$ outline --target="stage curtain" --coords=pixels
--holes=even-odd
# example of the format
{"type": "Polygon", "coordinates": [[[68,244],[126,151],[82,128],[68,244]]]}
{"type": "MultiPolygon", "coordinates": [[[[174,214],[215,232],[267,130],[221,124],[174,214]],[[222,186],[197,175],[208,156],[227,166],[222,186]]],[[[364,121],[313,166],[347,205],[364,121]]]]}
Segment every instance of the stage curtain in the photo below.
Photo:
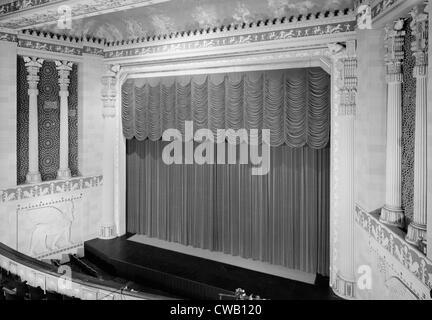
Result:
{"type": "MultiPolygon", "coordinates": [[[[165,165],[162,160],[162,151],[167,142],[131,139],[127,141],[127,231],[181,244],[256,260],[306,272],[329,275],[329,190],[330,151],[329,146],[317,150],[308,146],[293,148],[286,145],[271,149],[271,168],[269,174],[264,176],[252,176],[251,165],[165,165]]],[[[221,97],[211,92],[210,95],[215,104],[221,104],[221,97]]],[[[220,115],[209,118],[213,124],[223,120],[220,115]]],[[[201,106],[195,105],[197,111],[201,106]]]]}
{"type": "Polygon", "coordinates": [[[152,141],[160,140],[164,131],[170,128],[177,128],[183,135],[185,121],[194,121],[194,130],[209,128],[216,134],[218,129],[270,129],[271,137],[270,142],[272,146],[286,145],[297,148],[307,145],[314,149],[326,148],[329,140],[330,120],[330,76],[320,68],[309,68],[272,71],[190,76],[127,80],[122,88],[122,119],[124,136],[128,139],[135,138],[140,141],[148,139],[152,141]]]}

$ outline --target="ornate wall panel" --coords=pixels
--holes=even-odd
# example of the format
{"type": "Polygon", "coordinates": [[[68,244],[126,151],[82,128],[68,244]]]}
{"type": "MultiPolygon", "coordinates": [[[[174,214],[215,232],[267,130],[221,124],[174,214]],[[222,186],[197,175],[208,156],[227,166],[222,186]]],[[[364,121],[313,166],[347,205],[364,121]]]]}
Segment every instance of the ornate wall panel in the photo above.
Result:
{"type": "Polygon", "coordinates": [[[17,84],[17,184],[23,184],[26,180],[26,175],[28,172],[28,161],[29,143],[28,139],[29,127],[29,101],[28,90],[27,73],[24,61],[22,57],[18,57],[17,84]]]}
{"type": "MultiPolygon", "coordinates": [[[[60,113],[59,96],[58,73],[54,61],[45,61],[39,73],[40,81],[38,86],[39,92],[38,100],[39,142],[39,167],[43,180],[47,181],[56,179],[59,163],[60,133],[60,113]]],[[[25,183],[28,166],[28,109],[29,101],[27,92],[28,86],[26,78],[27,72],[22,57],[18,57],[18,77],[17,90],[18,94],[17,127],[17,147],[18,151],[17,168],[17,179],[19,185],[25,183]]],[[[78,90],[77,86],[78,76],[78,67],[75,65],[71,73],[71,83],[69,89],[69,164],[73,176],[78,176],[78,116],[77,112],[78,96],[78,90]]]]}
{"type": "Polygon", "coordinates": [[[57,71],[54,61],[45,61],[39,73],[40,78],[39,87],[38,105],[39,147],[39,167],[42,178],[44,181],[56,179],[57,171],[59,167],[60,129],[60,123],[59,90],[57,71]]]}
{"type": "Polygon", "coordinates": [[[74,177],[79,175],[78,164],[78,67],[75,63],[70,75],[69,96],[68,100],[69,110],[69,166],[71,173],[74,177]]]}
{"type": "Polygon", "coordinates": [[[415,63],[415,59],[411,50],[411,44],[414,40],[409,26],[411,19],[406,22],[406,33],[404,47],[405,54],[403,68],[403,95],[402,118],[402,206],[409,223],[413,215],[414,181],[414,166],[415,122],[415,115],[416,109],[415,105],[416,97],[416,82],[413,76],[413,71],[415,63]]]}

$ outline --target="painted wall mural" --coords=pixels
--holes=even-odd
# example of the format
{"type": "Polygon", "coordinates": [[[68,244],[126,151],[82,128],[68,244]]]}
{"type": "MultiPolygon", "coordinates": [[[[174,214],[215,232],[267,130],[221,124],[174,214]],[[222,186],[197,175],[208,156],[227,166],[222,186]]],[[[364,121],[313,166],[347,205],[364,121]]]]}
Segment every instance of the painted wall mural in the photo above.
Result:
{"type": "Polygon", "coordinates": [[[155,35],[168,34],[176,32],[210,28],[224,25],[250,23],[255,21],[295,16],[310,13],[324,12],[330,10],[353,8],[353,0],[243,0],[239,1],[227,0],[172,0],[167,2],[152,5],[98,16],[89,18],[77,19],[73,21],[71,30],[59,30],[56,25],[49,25],[41,28],[41,30],[77,37],[92,37],[104,39],[110,42],[130,39],[150,37],[155,35]]]}
{"type": "MultiPolygon", "coordinates": [[[[39,73],[40,79],[38,87],[39,91],[38,101],[39,133],[39,168],[43,181],[55,180],[59,166],[60,134],[60,112],[58,76],[54,61],[45,61],[39,73]]],[[[19,185],[25,183],[28,166],[28,94],[27,73],[22,56],[18,58],[18,76],[17,91],[18,95],[17,126],[17,147],[18,151],[17,168],[17,180],[19,185]]],[[[78,90],[77,86],[78,76],[78,70],[76,64],[71,73],[71,83],[69,88],[69,165],[73,176],[78,176],[78,116],[77,112],[78,96],[78,90]]]]}

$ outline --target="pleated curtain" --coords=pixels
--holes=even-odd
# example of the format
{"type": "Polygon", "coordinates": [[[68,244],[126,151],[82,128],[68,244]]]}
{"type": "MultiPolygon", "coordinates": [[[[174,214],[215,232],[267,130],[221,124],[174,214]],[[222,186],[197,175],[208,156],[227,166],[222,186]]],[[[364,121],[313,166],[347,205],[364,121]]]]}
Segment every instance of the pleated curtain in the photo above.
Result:
{"type": "Polygon", "coordinates": [[[285,145],[271,149],[271,164],[269,174],[264,176],[252,176],[251,171],[252,165],[166,165],[162,160],[162,151],[168,142],[132,139],[127,142],[127,231],[159,239],[264,262],[310,273],[328,274],[329,262],[329,147],[317,150],[308,147],[292,148],[285,145]]]}
{"type": "Polygon", "coordinates": [[[271,134],[271,147],[286,144],[291,147],[300,147],[307,145],[314,149],[324,148],[328,144],[329,138],[330,105],[329,100],[329,75],[320,68],[286,70],[224,74],[127,80],[122,89],[122,119],[124,136],[128,139],[135,138],[140,141],[147,139],[154,141],[161,139],[163,132],[168,129],[176,128],[184,135],[185,121],[193,121],[195,131],[207,127],[216,135],[218,129],[259,129],[269,129],[271,134]]]}
{"type": "Polygon", "coordinates": [[[302,69],[128,80],[122,88],[122,109],[123,131],[127,141],[127,231],[159,239],[264,262],[310,273],[329,274],[329,239],[330,149],[329,145],[330,125],[330,78],[321,68],[302,69]],[[185,134],[185,121],[193,121],[195,130],[207,127],[216,134],[218,129],[271,129],[270,173],[263,176],[251,175],[252,165],[237,164],[223,165],[165,165],[162,160],[162,152],[167,143],[160,140],[165,130],[175,128],[185,134]]]}

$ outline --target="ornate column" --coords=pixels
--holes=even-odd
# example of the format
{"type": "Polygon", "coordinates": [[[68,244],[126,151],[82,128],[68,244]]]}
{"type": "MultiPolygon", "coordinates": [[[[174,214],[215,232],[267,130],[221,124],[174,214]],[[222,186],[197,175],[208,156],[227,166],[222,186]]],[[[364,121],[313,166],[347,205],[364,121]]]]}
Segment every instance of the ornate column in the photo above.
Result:
{"type": "Polygon", "coordinates": [[[119,68],[118,66],[107,66],[107,69],[102,78],[102,83],[103,87],[102,92],[104,128],[103,163],[103,205],[101,226],[99,238],[104,239],[111,239],[116,237],[116,232],[114,216],[114,160],[115,154],[114,145],[116,138],[116,109],[115,109],[118,92],[117,91],[117,84],[118,80],[117,75],[119,68]]]}
{"type": "Polygon", "coordinates": [[[422,12],[421,7],[416,7],[411,11],[412,21],[410,26],[415,40],[412,44],[412,50],[416,59],[416,63],[414,69],[414,76],[416,79],[416,107],[415,130],[414,179],[414,214],[413,219],[408,228],[406,239],[411,244],[418,245],[420,241],[426,240],[427,208],[427,88],[428,66],[428,15],[422,12]]]}
{"type": "Polygon", "coordinates": [[[28,91],[29,99],[29,167],[26,182],[32,184],[41,182],[41,176],[39,170],[39,150],[38,127],[38,94],[39,92],[37,87],[40,79],[38,75],[39,71],[43,64],[44,60],[33,57],[24,57],[25,64],[28,74],[27,79],[29,87],[28,91]]]}
{"type": "Polygon", "coordinates": [[[72,69],[73,63],[66,61],[55,61],[56,66],[59,76],[60,94],[60,166],[57,174],[57,178],[62,180],[71,178],[71,172],[69,168],[69,130],[68,99],[69,93],[68,89],[70,82],[69,76],[72,69]]]}
{"type": "Polygon", "coordinates": [[[337,202],[334,204],[335,214],[334,218],[336,238],[333,249],[335,272],[335,277],[333,285],[335,293],[344,298],[349,299],[354,299],[356,286],[354,252],[354,215],[355,211],[354,190],[354,129],[357,99],[357,87],[358,83],[357,72],[356,41],[351,41],[346,44],[346,48],[341,51],[334,56],[334,63],[336,67],[333,76],[336,86],[336,103],[338,106],[333,122],[333,126],[335,131],[334,146],[335,158],[334,171],[338,175],[335,179],[336,186],[334,191],[337,195],[337,202]]]}
{"type": "Polygon", "coordinates": [[[382,208],[380,220],[386,224],[399,227],[404,227],[405,222],[404,215],[402,208],[402,170],[401,166],[402,160],[402,147],[401,143],[402,135],[402,84],[403,80],[402,67],[404,56],[403,48],[404,42],[403,20],[400,20],[396,22],[386,26],[385,45],[386,52],[385,59],[387,70],[387,74],[386,79],[388,88],[387,109],[387,132],[386,155],[386,193],[385,206],[382,208]]]}

